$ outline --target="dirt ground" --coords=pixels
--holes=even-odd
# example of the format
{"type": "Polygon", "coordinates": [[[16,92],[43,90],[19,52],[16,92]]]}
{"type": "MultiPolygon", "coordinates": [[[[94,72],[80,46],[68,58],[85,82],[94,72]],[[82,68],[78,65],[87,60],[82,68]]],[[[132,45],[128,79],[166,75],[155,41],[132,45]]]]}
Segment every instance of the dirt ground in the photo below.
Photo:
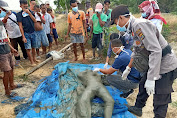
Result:
{"type": "MultiPolygon", "coordinates": [[[[0,103],[0,118],[15,118],[14,111],[14,107],[22,103],[25,103],[32,94],[36,89],[39,83],[39,80],[49,75],[50,75],[53,70],[53,68],[57,63],[61,62],[65,62],[69,60],[70,60],[71,63],[82,63],[82,54],[80,50],[80,46],[78,46],[78,60],[77,62],[73,62],[73,57],[72,48],[66,49],[68,50],[64,53],[65,55],[64,59],[59,60],[55,61],[51,61],[36,71],[26,78],[22,77],[22,75],[31,69],[33,68],[30,66],[29,60],[22,60],[21,62],[21,66],[15,67],[14,72],[15,78],[14,76],[15,82],[16,83],[24,84],[26,85],[22,88],[15,90],[13,90],[19,94],[19,96],[26,97],[26,99],[20,102],[18,102],[10,104],[4,104],[0,103]]],[[[143,116],[139,118],[151,118],[154,116],[153,111],[153,96],[151,95],[148,100],[147,103],[147,104],[143,109],[143,116]]],[[[105,63],[105,58],[103,58],[100,60],[99,61],[91,60],[92,54],[91,45],[88,43],[86,46],[86,57],[87,61],[86,64],[92,64],[101,63],[105,63]]],[[[177,109],[177,105],[176,108],[173,104],[169,104],[168,112],[167,114],[167,118],[177,118],[177,112],[176,114],[177,109]]],[[[2,79],[0,79],[0,102],[7,99],[7,98],[4,94],[4,89],[2,79]]],[[[138,89],[135,90],[135,91],[127,100],[130,105],[134,105],[138,91],[138,89]]],[[[177,80],[173,83],[174,91],[172,94],[172,102],[177,102],[177,80]]],[[[54,44],[53,46],[53,50],[58,50],[58,51],[68,44],[70,43],[69,39],[68,41],[61,41],[60,40],[59,45],[57,48],[54,44]]],[[[177,42],[172,42],[171,44],[176,54],[177,54],[177,46],[176,48],[177,42]]],[[[43,61],[45,60],[45,55],[42,55],[40,60],[43,61]]],[[[114,58],[113,57],[110,61],[110,64],[112,64],[114,60],[114,58]]],[[[2,74],[1,72],[0,75],[2,74]]]]}

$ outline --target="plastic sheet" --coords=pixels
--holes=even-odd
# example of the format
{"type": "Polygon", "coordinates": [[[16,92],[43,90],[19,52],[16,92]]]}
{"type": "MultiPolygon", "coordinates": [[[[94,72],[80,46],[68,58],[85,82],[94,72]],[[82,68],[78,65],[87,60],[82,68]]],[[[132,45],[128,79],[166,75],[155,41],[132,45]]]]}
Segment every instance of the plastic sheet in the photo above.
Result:
{"type": "MultiPolygon", "coordinates": [[[[36,117],[45,118],[76,118],[75,111],[78,98],[78,96],[82,94],[83,90],[83,86],[77,77],[77,74],[83,71],[88,70],[92,70],[96,67],[100,67],[100,68],[105,65],[103,64],[90,65],[80,64],[71,64],[68,62],[63,62],[65,63],[60,63],[55,66],[55,70],[52,72],[51,76],[46,77],[43,81],[38,87],[26,104],[19,106],[17,106],[19,111],[16,117],[19,118],[32,118],[36,117]]],[[[126,99],[121,98],[118,96],[122,93],[121,92],[115,88],[111,87],[106,87],[113,98],[115,102],[114,107],[113,115],[112,118],[135,118],[135,116],[128,112],[127,107],[123,104],[127,104],[126,99]]],[[[93,118],[98,118],[102,115],[103,115],[103,105],[102,107],[103,102],[100,98],[96,98],[92,101],[92,109],[95,104],[98,104],[100,110],[102,110],[102,114],[99,110],[98,112],[93,111],[93,109],[92,110],[92,114],[93,118]],[[98,115],[99,113],[100,112],[100,115],[98,115]]]]}

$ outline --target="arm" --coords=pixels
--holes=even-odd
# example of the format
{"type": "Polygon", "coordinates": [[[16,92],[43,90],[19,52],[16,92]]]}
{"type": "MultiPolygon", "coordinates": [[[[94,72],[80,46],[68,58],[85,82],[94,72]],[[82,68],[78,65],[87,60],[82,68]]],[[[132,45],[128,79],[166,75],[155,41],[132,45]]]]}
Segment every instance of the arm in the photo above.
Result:
{"type": "Polygon", "coordinates": [[[45,24],[46,20],[45,22],[45,19],[43,19],[40,13],[37,13],[37,14],[40,18],[42,23],[45,24]]]}
{"type": "Polygon", "coordinates": [[[71,25],[73,24],[69,23],[67,33],[68,36],[69,34],[71,29],[71,25]]]}
{"type": "Polygon", "coordinates": [[[132,57],[128,65],[131,69],[132,67],[133,59],[132,57]]]}
{"type": "Polygon", "coordinates": [[[31,12],[27,9],[23,9],[24,12],[28,13],[30,17],[33,21],[35,24],[37,22],[35,18],[31,12]]]}
{"type": "Polygon", "coordinates": [[[6,15],[2,21],[4,24],[7,23],[7,20],[9,16],[11,13],[11,11],[9,11],[6,15]]]}
{"type": "Polygon", "coordinates": [[[86,25],[86,20],[83,20],[83,24],[86,35],[87,38],[88,35],[86,25]]]}
{"type": "Polygon", "coordinates": [[[149,59],[149,67],[147,75],[147,79],[150,80],[155,80],[160,78],[160,68],[162,57],[162,49],[160,45],[159,41],[156,35],[157,29],[155,26],[148,23],[144,24],[146,23],[141,23],[139,24],[138,24],[135,31],[136,31],[141,28],[140,33],[141,34],[137,34],[135,33],[140,40],[142,40],[142,41],[144,45],[146,50],[150,52],[149,59]],[[143,38],[141,37],[144,36],[143,38]]]}
{"type": "Polygon", "coordinates": [[[90,27],[91,25],[90,34],[90,39],[93,32],[93,22],[94,21],[90,20],[90,27]]]}
{"type": "Polygon", "coordinates": [[[117,72],[117,70],[111,67],[108,69],[100,69],[100,72],[104,74],[111,74],[115,72],[116,70],[117,72]]]}
{"type": "Polygon", "coordinates": [[[18,22],[21,34],[22,34],[23,42],[26,43],[27,41],[25,37],[23,28],[22,23],[23,22],[18,22]]]}
{"type": "Polygon", "coordinates": [[[52,23],[50,23],[50,34],[53,34],[52,29],[52,23]]]}
{"type": "MultiPolygon", "coordinates": [[[[99,18],[99,22],[101,27],[103,27],[105,25],[105,22],[101,20],[100,14],[98,18],[99,18]]],[[[98,13],[97,13],[98,14],[98,13]]],[[[98,15],[97,16],[98,16],[98,15]]]]}

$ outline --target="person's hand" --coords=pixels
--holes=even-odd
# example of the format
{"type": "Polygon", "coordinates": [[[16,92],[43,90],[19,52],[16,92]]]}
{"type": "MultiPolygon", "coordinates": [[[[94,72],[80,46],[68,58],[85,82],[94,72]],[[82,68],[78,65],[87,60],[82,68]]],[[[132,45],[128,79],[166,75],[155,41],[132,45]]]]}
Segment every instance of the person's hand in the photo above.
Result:
{"type": "Polygon", "coordinates": [[[129,73],[130,73],[131,69],[129,66],[127,66],[122,75],[122,79],[125,80],[126,80],[129,73]]]}
{"type": "Polygon", "coordinates": [[[12,52],[14,55],[15,56],[19,55],[18,54],[18,51],[17,50],[13,48],[12,51],[12,52]]]}
{"type": "Polygon", "coordinates": [[[67,40],[69,36],[70,35],[66,35],[65,38],[65,40],[67,40]]]}
{"type": "Polygon", "coordinates": [[[27,43],[27,39],[25,37],[22,39],[24,43],[27,43]]]}
{"type": "Polygon", "coordinates": [[[41,15],[38,11],[37,14],[40,18],[41,16],[41,15]]]}
{"type": "Polygon", "coordinates": [[[53,35],[52,29],[50,32],[51,35],[53,35]]]}
{"type": "Polygon", "coordinates": [[[11,11],[6,11],[6,15],[8,15],[8,17],[11,13],[11,11]]]}
{"type": "Polygon", "coordinates": [[[28,14],[30,14],[30,13],[29,9],[24,9],[22,10],[28,14]]]}
{"type": "Polygon", "coordinates": [[[145,86],[144,86],[148,95],[150,96],[150,95],[155,93],[155,80],[149,80],[147,79],[145,83],[145,86]]]}
{"type": "Polygon", "coordinates": [[[96,68],[92,71],[95,72],[99,72],[100,70],[100,68],[96,68]]]}
{"type": "Polygon", "coordinates": [[[98,12],[96,13],[98,18],[100,17],[100,13],[98,12]]]}
{"type": "Polygon", "coordinates": [[[104,66],[104,69],[107,69],[108,63],[106,62],[104,66]]]}

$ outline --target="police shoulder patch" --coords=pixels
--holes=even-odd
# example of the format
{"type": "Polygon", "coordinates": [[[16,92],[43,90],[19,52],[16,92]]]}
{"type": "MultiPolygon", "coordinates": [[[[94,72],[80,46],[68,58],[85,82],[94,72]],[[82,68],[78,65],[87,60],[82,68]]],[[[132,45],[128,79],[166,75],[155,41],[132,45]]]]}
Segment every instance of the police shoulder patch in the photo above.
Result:
{"type": "Polygon", "coordinates": [[[141,28],[140,28],[136,31],[136,35],[142,40],[144,40],[145,37],[141,30],[141,28]]]}

